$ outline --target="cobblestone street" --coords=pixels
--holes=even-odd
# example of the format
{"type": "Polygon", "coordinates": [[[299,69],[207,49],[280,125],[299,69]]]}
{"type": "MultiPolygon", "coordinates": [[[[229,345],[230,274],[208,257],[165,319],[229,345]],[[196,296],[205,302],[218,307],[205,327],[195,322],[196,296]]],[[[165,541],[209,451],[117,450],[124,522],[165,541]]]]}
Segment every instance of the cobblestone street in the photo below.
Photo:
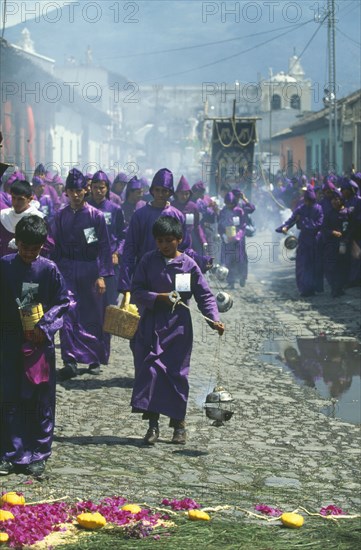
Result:
{"type": "MultiPolygon", "coordinates": [[[[96,377],[86,374],[58,385],[56,432],[52,455],[43,478],[27,485],[25,476],[11,476],[2,480],[2,490],[22,490],[29,500],[64,497],[97,499],[104,496],[120,495],[131,501],[159,505],[163,498],[191,497],[205,505],[233,504],[251,509],[260,502],[292,509],[299,505],[314,508],[333,503],[355,513],[360,512],[360,426],[325,414],[320,409],[337,410],[337,402],[321,396],[315,389],[299,384],[289,369],[283,368],[271,346],[278,340],[293,342],[298,338],[309,338],[322,334],[329,339],[360,338],[360,288],[348,289],[343,297],[333,299],[326,287],[324,295],[303,299],[298,298],[294,277],[294,262],[277,259],[250,263],[250,274],[246,287],[233,290],[234,308],[221,316],[227,327],[218,349],[218,335],[209,329],[193,305],[194,343],[191,367],[190,394],[187,419],[188,441],[185,446],[170,445],[172,432],[165,417],[161,418],[160,439],[154,447],[147,447],[141,442],[148,425],[137,415],[131,414],[129,405],[132,388],[133,365],[128,341],[113,336],[110,364],[96,377]],[[234,398],[234,417],[222,427],[213,427],[202,409],[205,398],[219,379],[234,398]]],[[[58,346],[58,369],[61,365],[58,346]]],[[[360,408],[360,401],[353,406],[360,408]]]]}

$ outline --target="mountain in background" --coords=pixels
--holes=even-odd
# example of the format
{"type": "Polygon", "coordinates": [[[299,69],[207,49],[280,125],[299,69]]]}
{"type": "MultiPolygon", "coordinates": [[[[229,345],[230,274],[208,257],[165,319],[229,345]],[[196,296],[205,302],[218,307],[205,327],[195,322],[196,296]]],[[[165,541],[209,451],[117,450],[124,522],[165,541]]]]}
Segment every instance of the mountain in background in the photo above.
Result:
{"type": "MultiPolygon", "coordinates": [[[[56,3],[39,2],[39,19],[25,21],[25,15],[22,23],[5,29],[4,38],[13,44],[19,42],[22,29],[27,28],[35,45],[36,52],[56,60],[57,65],[63,65],[71,59],[76,63],[92,62],[124,76],[137,84],[198,84],[204,82],[233,83],[237,80],[241,83],[257,82],[261,78],[268,78],[270,67],[274,73],[288,70],[288,60],[293,54],[300,55],[306,78],[312,79],[314,89],[314,110],[322,109],[323,90],[327,82],[328,57],[327,52],[327,25],[316,22],[324,17],[325,2],[298,1],[209,2],[194,0],[162,0],[112,1],[104,0],[97,2],[79,1],[54,11],[45,11],[45,6],[56,3]]],[[[339,98],[360,88],[360,2],[345,0],[336,4],[336,69],[339,98]]]]}

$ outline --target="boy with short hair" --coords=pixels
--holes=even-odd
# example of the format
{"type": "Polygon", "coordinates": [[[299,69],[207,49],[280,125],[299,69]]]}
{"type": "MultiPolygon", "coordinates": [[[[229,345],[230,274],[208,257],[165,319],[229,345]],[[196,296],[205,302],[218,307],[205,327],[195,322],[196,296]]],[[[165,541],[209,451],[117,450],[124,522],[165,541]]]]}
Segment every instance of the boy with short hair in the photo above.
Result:
{"type": "Polygon", "coordinates": [[[10,191],[12,206],[0,211],[0,255],[1,257],[7,254],[13,253],[16,249],[14,238],[16,224],[26,215],[35,214],[42,218],[45,216],[33,203],[33,191],[29,182],[24,180],[15,180],[10,187],[10,191]]]}
{"type": "Polygon", "coordinates": [[[181,305],[174,305],[169,296],[172,291],[178,291],[185,305],[193,295],[202,314],[213,321],[208,324],[221,335],[224,331],[224,325],[219,320],[219,315],[216,301],[199,267],[193,259],[177,250],[183,236],[182,224],[173,216],[162,216],[153,224],[153,235],[157,246],[157,250],[146,253],[137,266],[132,283],[132,299],[141,309],[141,319],[132,345],[135,368],[135,380],[131,403],[134,411],[143,413],[143,419],[149,419],[149,428],[144,439],[145,444],[153,445],[159,437],[158,419],[160,414],[170,416],[170,426],[174,428],[172,443],[181,444],[186,443],[185,419],[188,396],[188,377],[193,338],[191,317],[189,309],[181,305]]]}
{"type": "Polygon", "coordinates": [[[62,325],[62,317],[69,307],[70,302],[64,280],[54,263],[40,255],[41,249],[47,238],[47,227],[45,221],[36,214],[22,217],[15,227],[15,237],[18,253],[8,255],[0,259],[0,285],[1,299],[0,322],[1,331],[0,338],[1,351],[0,368],[0,416],[1,420],[0,455],[0,474],[5,475],[18,471],[39,477],[45,469],[45,462],[50,456],[53,436],[55,413],[55,358],[54,335],[62,325]],[[25,301],[41,304],[44,314],[29,334],[23,331],[18,304],[25,301]]]}

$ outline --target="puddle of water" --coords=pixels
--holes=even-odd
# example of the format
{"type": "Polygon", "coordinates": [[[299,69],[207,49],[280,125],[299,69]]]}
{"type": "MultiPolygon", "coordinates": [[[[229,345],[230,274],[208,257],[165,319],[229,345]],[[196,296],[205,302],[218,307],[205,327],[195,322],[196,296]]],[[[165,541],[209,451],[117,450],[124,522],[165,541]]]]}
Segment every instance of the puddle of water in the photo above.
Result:
{"type": "Polygon", "coordinates": [[[329,340],[323,336],[318,338],[296,338],[292,340],[276,339],[266,341],[263,346],[261,360],[268,363],[279,365],[291,372],[299,383],[316,389],[322,397],[329,399],[332,403],[321,410],[325,415],[341,419],[354,424],[361,424],[361,384],[360,380],[361,370],[361,344],[356,340],[351,338],[339,340],[329,340]]]}

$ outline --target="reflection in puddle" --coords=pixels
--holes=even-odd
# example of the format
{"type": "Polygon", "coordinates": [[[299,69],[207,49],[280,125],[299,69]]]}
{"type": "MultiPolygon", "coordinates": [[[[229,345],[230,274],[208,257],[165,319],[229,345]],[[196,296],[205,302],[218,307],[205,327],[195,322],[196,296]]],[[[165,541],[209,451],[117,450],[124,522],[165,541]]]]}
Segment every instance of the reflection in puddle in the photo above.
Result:
{"type": "Polygon", "coordinates": [[[326,415],[342,419],[355,424],[361,423],[361,387],[360,383],[361,365],[360,359],[361,347],[358,341],[354,339],[329,340],[325,337],[317,338],[297,338],[293,341],[281,340],[268,340],[264,343],[262,360],[269,363],[280,364],[280,362],[290,370],[298,381],[309,387],[317,389],[321,396],[331,400],[331,404],[322,410],[326,415]]]}

